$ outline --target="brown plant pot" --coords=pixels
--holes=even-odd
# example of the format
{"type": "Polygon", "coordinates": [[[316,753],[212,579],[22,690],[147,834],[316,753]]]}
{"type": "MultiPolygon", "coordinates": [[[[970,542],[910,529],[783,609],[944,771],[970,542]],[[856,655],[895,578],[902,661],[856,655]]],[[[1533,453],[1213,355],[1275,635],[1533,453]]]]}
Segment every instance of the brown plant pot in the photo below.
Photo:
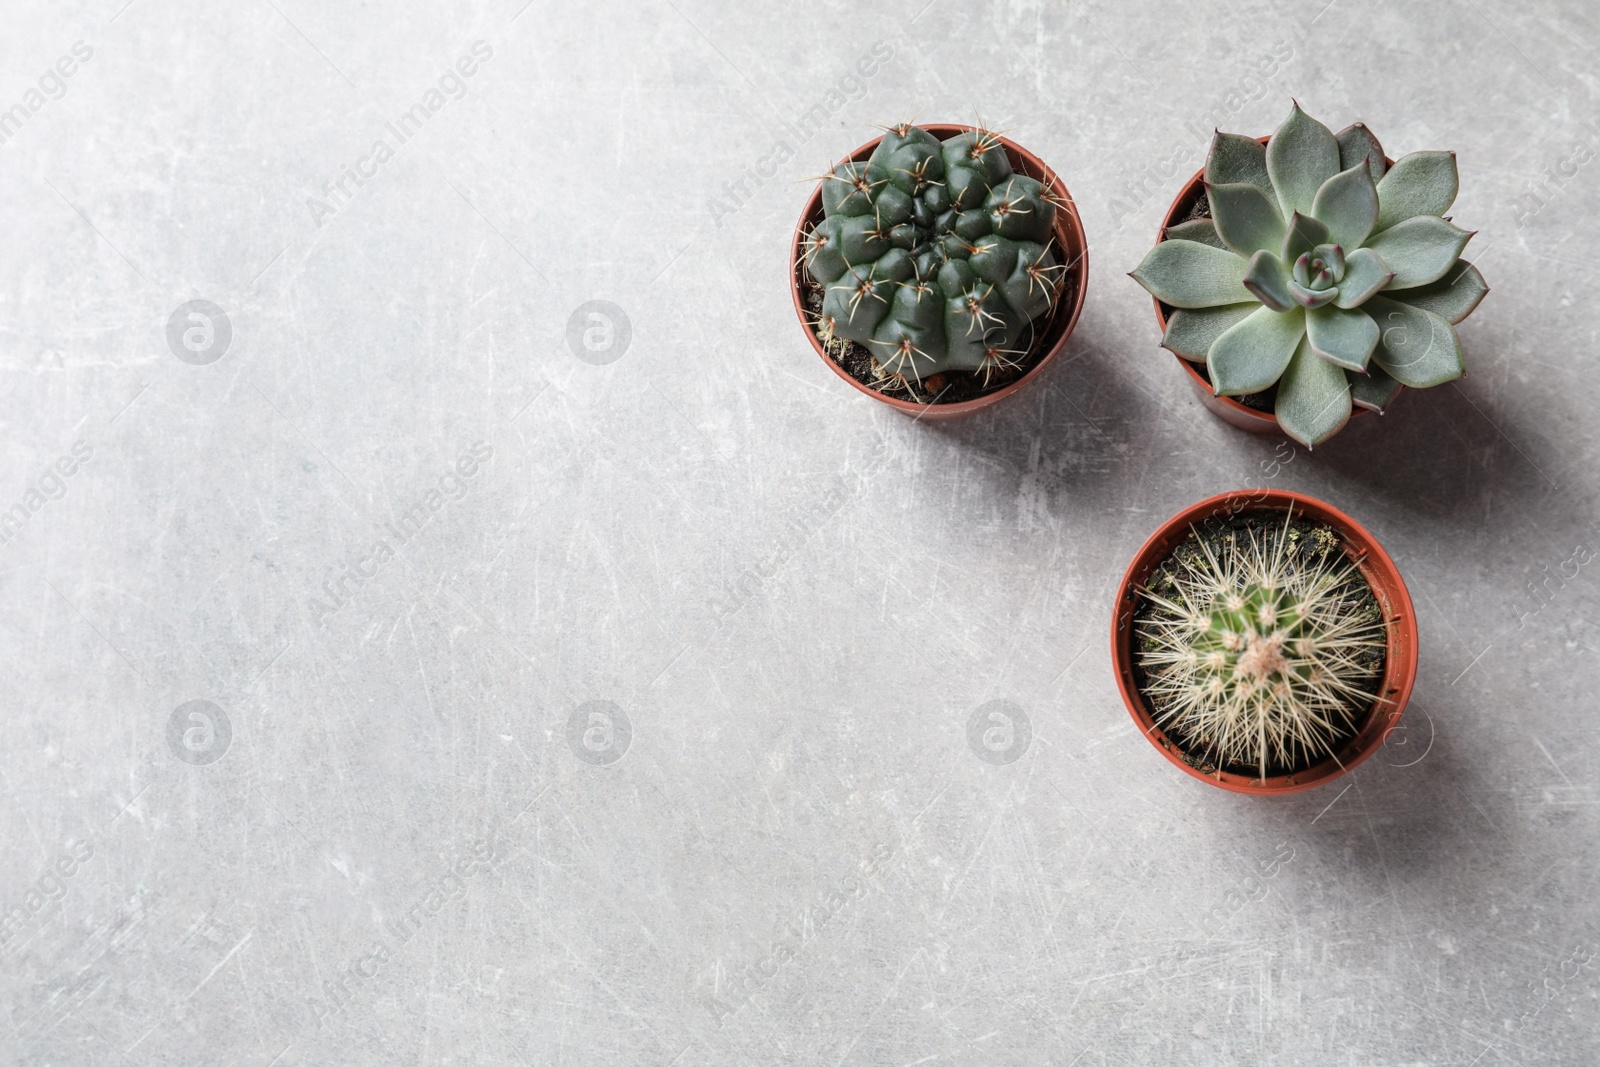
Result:
{"type": "MultiPolygon", "coordinates": [[[[1232,398],[1216,395],[1208,378],[1190,361],[1173,353],[1202,404],[1216,416],[1231,425],[1250,432],[1276,434],[1285,436],[1274,413],[1252,408],[1232,398]]],[[[1157,237],[1158,242],[1164,238],[1167,230],[1187,216],[1190,205],[1204,195],[1203,167],[1181,188],[1165,215],[1157,237]]],[[[1158,299],[1152,297],[1158,323],[1164,337],[1170,308],[1158,299]]],[[[1369,409],[1353,406],[1352,417],[1368,413],[1369,409]]],[[[1271,139],[1264,136],[1257,139],[1264,145],[1271,139]]]]}
{"type": "MultiPolygon", "coordinates": [[[[965,415],[987,407],[1016,392],[1035,379],[1064,348],[1084,305],[1088,272],[1087,241],[1079,215],[1065,184],[1041,159],[1003,136],[1000,140],[1014,171],[1050,185],[1067,203],[1057,211],[1054,231],[1062,262],[1069,265],[1063,292],[1069,283],[1073,290],[1070,305],[1060,304],[1051,317],[1044,337],[1045,354],[1020,378],[983,395],[965,401],[942,404],[921,404],[889,397],[857,381],[828,356],[806,316],[803,300],[805,276],[803,263],[804,235],[823,217],[820,182],[809,197],[794,234],[791,250],[791,287],[793,304],[806,336],[823,363],[854,389],[906,414],[925,419],[945,419],[965,415]]],[[[918,124],[941,140],[976,128],[958,124],[918,124]]],[[[852,161],[866,160],[881,140],[881,136],[861,146],[847,157],[852,161]]]]}
{"type": "Polygon", "coordinates": [[[1140,547],[1124,575],[1117,592],[1111,638],[1112,662],[1123,701],[1142,733],[1167,760],[1191,777],[1232,792],[1256,795],[1280,795],[1311,789],[1344,775],[1376,751],[1398,724],[1414,685],[1418,659],[1417,619],[1408,591],[1395,564],[1371,534],[1348,515],[1315,498],[1284,490],[1258,489],[1221,494],[1200,501],[1169,519],[1140,547]],[[1216,515],[1254,511],[1282,511],[1292,506],[1299,515],[1338,531],[1347,552],[1371,588],[1387,623],[1386,658],[1377,701],[1358,723],[1357,731],[1333,756],[1293,774],[1260,778],[1192,765],[1184,759],[1182,750],[1156,723],[1136,683],[1133,621],[1139,589],[1152,572],[1189,533],[1191,525],[1216,515]]]}

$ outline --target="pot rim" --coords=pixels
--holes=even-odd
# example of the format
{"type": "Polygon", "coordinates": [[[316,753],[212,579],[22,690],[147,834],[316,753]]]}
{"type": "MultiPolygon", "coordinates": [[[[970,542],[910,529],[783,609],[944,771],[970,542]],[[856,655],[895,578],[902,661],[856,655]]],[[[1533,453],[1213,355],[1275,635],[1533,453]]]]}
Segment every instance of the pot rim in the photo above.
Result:
{"type": "Polygon", "coordinates": [[[1378,750],[1397,726],[1412,693],[1419,661],[1415,609],[1398,568],[1374,536],[1350,516],[1315,497],[1287,490],[1261,488],[1217,494],[1196,502],[1162,523],[1140,546],[1123,575],[1117,590],[1111,630],[1112,665],[1124,704],[1142,734],[1168,761],[1192,777],[1223,790],[1252,795],[1284,795],[1311,789],[1345,775],[1378,750]],[[1282,511],[1292,507],[1308,518],[1335,529],[1377,599],[1385,619],[1386,657],[1378,697],[1358,732],[1336,754],[1294,774],[1257,778],[1214,769],[1207,771],[1192,766],[1179,755],[1182,750],[1157,726],[1134,680],[1132,640],[1137,587],[1186,535],[1191,524],[1219,514],[1261,510],[1282,511]]]}
{"type": "MultiPolygon", "coordinates": [[[[1250,407],[1231,397],[1216,394],[1210,381],[1196,369],[1192,361],[1168,351],[1198,387],[1208,392],[1214,401],[1249,420],[1264,420],[1271,423],[1274,431],[1286,437],[1274,412],[1250,407]]],[[[1166,231],[1172,226],[1179,207],[1204,180],[1204,165],[1180,188],[1164,215],[1157,236],[1157,243],[1164,239],[1166,231]]],[[[1167,317],[1158,298],[1151,297],[1158,324],[1164,337],[1167,325],[1167,317]]],[[[1371,409],[1352,403],[1351,418],[1370,413],[1371,409]]],[[[1272,135],[1265,135],[1255,138],[1264,145],[1270,141],[1272,135]]],[[[1392,167],[1393,161],[1385,156],[1386,163],[1392,167]]],[[[1395,395],[1396,401],[1405,388],[1395,395]]]]}
{"type": "MultiPolygon", "coordinates": [[[[1042,358],[1018,379],[984,395],[951,404],[921,404],[889,397],[857,381],[827,354],[808,321],[802,298],[801,275],[805,234],[810,223],[821,216],[821,182],[814,187],[803,209],[790,246],[790,280],[792,303],[808,341],[827,367],[856,390],[903,413],[919,418],[940,419],[970,414],[1014,394],[1031,381],[1064,350],[1084,307],[1089,273],[1088,242],[1076,205],[1065,183],[1041,158],[1007,137],[996,135],[1007,153],[1014,171],[1050,184],[1067,204],[1058,210],[1054,234],[1064,261],[1071,250],[1076,252],[1066,264],[1077,276],[1076,295],[1065,320],[1058,309],[1049,329],[1061,332],[1042,358]]],[[[921,128],[941,138],[980,128],[958,123],[916,123],[921,128]]],[[[845,159],[855,161],[866,159],[882,140],[881,135],[855,149],[845,159]]]]}

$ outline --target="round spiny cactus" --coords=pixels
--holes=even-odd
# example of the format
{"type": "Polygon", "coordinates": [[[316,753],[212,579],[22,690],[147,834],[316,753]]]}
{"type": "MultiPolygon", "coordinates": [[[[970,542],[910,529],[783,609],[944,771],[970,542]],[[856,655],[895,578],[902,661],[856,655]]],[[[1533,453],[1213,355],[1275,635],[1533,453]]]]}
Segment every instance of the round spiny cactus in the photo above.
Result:
{"type": "Polygon", "coordinates": [[[1331,530],[1292,526],[1292,512],[1281,525],[1230,530],[1214,545],[1196,535],[1173,552],[1155,589],[1142,590],[1154,610],[1138,624],[1139,665],[1147,678],[1141,689],[1151,703],[1154,720],[1194,756],[1202,756],[1218,766],[1253,766],[1264,779],[1270,767],[1299,767],[1333,753],[1335,741],[1352,733],[1354,716],[1375,702],[1378,658],[1385,646],[1385,626],[1367,585],[1331,530]]]}
{"type": "Polygon", "coordinates": [[[947,371],[982,373],[985,386],[996,371],[1018,368],[1029,350],[1031,324],[1053,308],[1065,270],[1051,251],[1056,210],[1065,203],[1048,185],[1014,172],[998,134],[978,128],[943,140],[908,122],[889,127],[868,160],[843,162],[822,178],[823,219],[805,236],[804,262],[812,279],[826,291],[815,325],[825,344],[844,338],[868,348],[886,380],[918,380],[947,371]]]}

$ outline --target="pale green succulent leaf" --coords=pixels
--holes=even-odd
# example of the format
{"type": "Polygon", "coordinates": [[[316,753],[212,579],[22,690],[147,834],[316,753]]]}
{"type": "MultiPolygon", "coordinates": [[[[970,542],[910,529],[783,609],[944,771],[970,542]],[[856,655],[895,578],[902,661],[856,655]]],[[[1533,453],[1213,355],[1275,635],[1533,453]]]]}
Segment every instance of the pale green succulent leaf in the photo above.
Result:
{"type": "Polygon", "coordinates": [[[1437,281],[1421,287],[1391,291],[1387,295],[1392,299],[1434,312],[1453,325],[1462,321],[1474,310],[1489,291],[1486,283],[1477,268],[1467,261],[1459,261],[1437,281]]]}
{"type": "Polygon", "coordinates": [[[1267,168],[1265,146],[1257,139],[1217,131],[1214,137],[1204,171],[1204,181],[1214,185],[1241,183],[1247,183],[1255,186],[1268,196],[1277,198],[1267,168]]]}
{"type": "Polygon", "coordinates": [[[1283,432],[1308,447],[1313,447],[1330,437],[1345,425],[1351,413],[1351,392],[1345,371],[1312,351],[1309,342],[1303,342],[1296,350],[1278,384],[1275,412],[1283,432]]]}
{"type": "Polygon", "coordinates": [[[1374,362],[1400,383],[1415,388],[1427,388],[1459,378],[1465,372],[1459,339],[1450,323],[1433,312],[1378,295],[1362,308],[1373,316],[1380,329],[1380,339],[1373,353],[1374,362]]]}
{"type": "Polygon", "coordinates": [[[1240,395],[1264,390],[1278,380],[1303,338],[1305,329],[1304,314],[1297,309],[1282,314],[1263,306],[1221,334],[1211,346],[1207,358],[1207,366],[1215,392],[1219,395],[1240,395]]]}
{"type": "Polygon", "coordinates": [[[1251,257],[1245,271],[1243,285],[1261,304],[1275,312],[1286,312],[1297,304],[1290,287],[1294,285],[1283,265],[1272,252],[1262,248],[1251,257]]]}
{"type": "Polygon", "coordinates": [[[1366,374],[1347,373],[1352,400],[1356,405],[1381,414],[1402,390],[1402,384],[1389,376],[1375,361],[1369,364],[1366,374]]]}
{"type": "Polygon", "coordinates": [[[1175,310],[1168,319],[1162,346],[1185,359],[1203,363],[1211,346],[1222,333],[1259,309],[1260,305],[1252,302],[1211,308],[1175,310]]]}
{"type": "Polygon", "coordinates": [[[1244,259],[1229,251],[1186,240],[1167,240],[1154,246],[1131,276],[1156,298],[1174,307],[1197,308],[1244,302],[1253,298],[1242,282],[1246,264],[1244,259]]]}
{"type": "Polygon", "coordinates": [[[1316,247],[1313,251],[1313,256],[1322,259],[1329,269],[1334,273],[1335,277],[1342,277],[1346,268],[1346,261],[1342,247],[1337,244],[1324,244],[1316,247]]]}
{"type": "Polygon", "coordinates": [[[1333,134],[1324,125],[1308,115],[1295,103],[1290,114],[1273,134],[1266,148],[1266,165],[1283,214],[1286,218],[1296,212],[1310,215],[1317,192],[1327,180],[1340,171],[1340,148],[1333,134]]]}
{"type": "Polygon", "coordinates": [[[1308,341],[1317,355],[1347,370],[1360,371],[1365,369],[1379,338],[1379,327],[1367,313],[1359,309],[1343,309],[1327,306],[1308,311],[1306,328],[1308,341]]]}
{"type": "Polygon", "coordinates": [[[1327,226],[1330,242],[1345,249],[1353,250],[1360,247],[1372,231],[1378,212],[1377,190],[1364,160],[1328,179],[1318,191],[1313,204],[1312,215],[1327,226]]]}
{"type": "Polygon", "coordinates": [[[1340,169],[1347,169],[1363,161],[1367,162],[1374,183],[1382,179],[1387,169],[1386,157],[1381,145],[1376,138],[1364,124],[1356,123],[1335,135],[1340,148],[1340,169]]]}
{"type": "Polygon", "coordinates": [[[1289,219],[1285,234],[1280,258],[1287,268],[1291,268],[1300,255],[1311,252],[1320,244],[1328,243],[1329,237],[1328,228],[1319,220],[1312,216],[1296,212],[1289,219]]]}
{"type": "Polygon", "coordinates": [[[1335,302],[1339,308],[1352,308],[1360,306],[1385,287],[1394,276],[1378,253],[1369,248],[1360,248],[1346,256],[1344,277],[1338,287],[1339,295],[1335,302]]]}
{"type": "Polygon", "coordinates": [[[1434,281],[1446,274],[1456,262],[1472,234],[1437,216],[1418,214],[1378,233],[1369,240],[1367,246],[1378,255],[1394,274],[1386,288],[1391,290],[1415,288],[1434,281]]]}
{"type": "Polygon", "coordinates": [[[1303,308],[1319,308],[1331,303],[1337,298],[1339,291],[1337,287],[1324,290],[1313,290],[1303,286],[1292,278],[1288,281],[1288,286],[1292,300],[1303,308]]]}
{"type": "Polygon", "coordinates": [[[1422,151],[1409,154],[1396,161],[1378,184],[1379,210],[1375,230],[1382,231],[1415,216],[1439,216],[1449,209],[1458,192],[1458,178],[1455,153],[1439,151],[1422,151]]]}
{"type": "Polygon", "coordinates": [[[1217,233],[1226,246],[1246,258],[1263,249],[1277,250],[1283,241],[1285,225],[1274,201],[1254,185],[1242,182],[1207,186],[1207,190],[1213,222],[1217,233]]]}
{"type": "Polygon", "coordinates": [[[1226,247],[1210,218],[1192,220],[1167,228],[1164,232],[1162,240],[1188,240],[1222,249],[1226,247]]]}

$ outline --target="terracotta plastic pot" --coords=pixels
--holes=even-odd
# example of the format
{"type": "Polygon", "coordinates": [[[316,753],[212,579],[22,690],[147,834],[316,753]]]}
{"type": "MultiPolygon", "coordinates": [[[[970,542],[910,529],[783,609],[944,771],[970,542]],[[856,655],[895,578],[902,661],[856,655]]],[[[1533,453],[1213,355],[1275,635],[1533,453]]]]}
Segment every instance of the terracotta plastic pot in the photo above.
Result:
{"type": "Polygon", "coordinates": [[[1228,791],[1258,795],[1280,795],[1311,789],[1346,774],[1380,747],[1399,721],[1412,691],[1419,659],[1416,613],[1397,567],[1371,534],[1346,514],[1315,498],[1283,490],[1257,489],[1217,495],[1198,502],[1165,522],[1137,551],[1118,588],[1111,639],[1112,662],[1123,701],[1142,733],[1167,760],[1190,776],[1228,791]],[[1335,530],[1378,601],[1387,625],[1386,656],[1376,702],[1359,722],[1357,731],[1333,756],[1294,774],[1263,778],[1192,766],[1183,757],[1182,750],[1156,723],[1136,684],[1133,621],[1139,589],[1152,572],[1189,533],[1191,525],[1216,515],[1258,511],[1282,511],[1292,506],[1296,514],[1335,530]]]}
{"type": "MultiPolygon", "coordinates": [[[[1067,204],[1057,211],[1054,229],[1057,257],[1069,267],[1066,285],[1071,287],[1070,303],[1059,306],[1046,327],[1044,356],[1019,379],[981,396],[955,403],[921,404],[889,397],[857,381],[828,356],[808,320],[803,301],[803,254],[805,233],[823,218],[820,183],[810,196],[795,231],[791,251],[791,285],[793,304],[807,338],[825,365],[855,389],[899,411],[923,419],[943,419],[965,415],[987,407],[1016,392],[1034,379],[1064,348],[1084,305],[1088,272],[1087,241],[1080,218],[1066,186],[1041,159],[1004,137],[1000,138],[1014,171],[1050,185],[1067,204]]],[[[955,124],[918,124],[941,140],[976,128],[955,124]]],[[[880,141],[879,137],[861,146],[847,157],[854,162],[867,159],[880,141]]]]}
{"type": "MultiPolygon", "coordinates": [[[[1216,416],[1233,426],[1251,432],[1284,435],[1276,417],[1272,412],[1252,408],[1230,397],[1217,396],[1213,391],[1211,383],[1192,362],[1174,354],[1174,358],[1183,370],[1201,403],[1216,416]]],[[[1181,221],[1188,213],[1190,205],[1204,195],[1203,169],[1196,172],[1178,193],[1164,217],[1157,239],[1163,239],[1167,229],[1181,221]]],[[[1164,336],[1170,309],[1158,299],[1152,298],[1158,323],[1164,336]]],[[[1368,413],[1368,409],[1353,406],[1352,417],[1368,413]]],[[[1266,144],[1271,138],[1260,137],[1261,143],[1266,144]]]]}

